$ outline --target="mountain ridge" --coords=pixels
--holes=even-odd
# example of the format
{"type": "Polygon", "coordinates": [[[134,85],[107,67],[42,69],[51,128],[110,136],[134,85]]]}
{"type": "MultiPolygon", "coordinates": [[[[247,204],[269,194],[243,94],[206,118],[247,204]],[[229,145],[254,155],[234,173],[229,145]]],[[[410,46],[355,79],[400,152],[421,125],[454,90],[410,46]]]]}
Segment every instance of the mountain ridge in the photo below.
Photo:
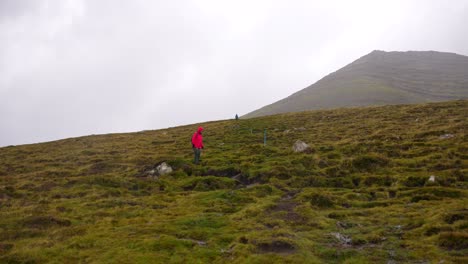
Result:
{"type": "Polygon", "coordinates": [[[332,108],[374,105],[419,103],[445,101],[468,98],[468,57],[454,53],[433,51],[408,51],[404,52],[394,51],[389,52],[378,50],[374,50],[334,72],[327,75],[313,84],[283,99],[251,112],[242,117],[247,118],[280,113],[332,108]]]}

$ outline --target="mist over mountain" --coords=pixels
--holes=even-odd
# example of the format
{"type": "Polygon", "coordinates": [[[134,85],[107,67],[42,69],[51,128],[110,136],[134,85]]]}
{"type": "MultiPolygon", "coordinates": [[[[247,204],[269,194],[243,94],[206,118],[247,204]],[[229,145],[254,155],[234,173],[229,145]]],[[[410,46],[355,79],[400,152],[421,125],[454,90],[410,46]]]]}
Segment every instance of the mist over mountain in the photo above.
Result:
{"type": "Polygon", "coordinates": [[[468,98],[468,57],[452,53],[429,51],[388,52],[375,50],[333,73],[326,76],[312,85],[281,100],[249,113],[243,117],[254,117],[289,112],[342,107],[433,102],[468,98]]]}

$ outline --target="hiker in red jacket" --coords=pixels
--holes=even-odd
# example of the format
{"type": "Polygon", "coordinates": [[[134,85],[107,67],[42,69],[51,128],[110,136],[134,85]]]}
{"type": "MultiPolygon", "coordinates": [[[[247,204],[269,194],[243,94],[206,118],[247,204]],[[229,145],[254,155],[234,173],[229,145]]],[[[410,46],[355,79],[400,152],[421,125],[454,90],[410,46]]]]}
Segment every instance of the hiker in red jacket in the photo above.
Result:
{"type": "Polygon", "coordinates": [[[201,127],[199,127],[192,137],[192,145],[194,152],[194,162],[195,164],[199,164],[201,151],[204,147],[203,142],[203,138],[202,134],[203,128],[201,127]]]}

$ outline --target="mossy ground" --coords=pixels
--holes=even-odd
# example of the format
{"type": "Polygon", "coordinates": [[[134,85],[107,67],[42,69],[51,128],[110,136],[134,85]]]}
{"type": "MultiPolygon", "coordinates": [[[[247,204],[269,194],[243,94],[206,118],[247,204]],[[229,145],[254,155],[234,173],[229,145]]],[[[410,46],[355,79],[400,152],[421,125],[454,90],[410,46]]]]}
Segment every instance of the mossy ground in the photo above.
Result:
{"type": "Polygon", "coordinates": [[[468,157],[467,128],[468,104],[467,100],[433,104],[374,107],[293,113],[245,120],[220,121],[153,131],[80,137],[46,143],[0,148],[0,262],[7,263],[347,263],[468,263],[468,194],[467,187],[468,157]],[[198,125],[204,126],[205,148],[200,166],[193,165],[190,138],[198,125]],[[154,180],[140,176],[144,169],[165,160],[174,168],[174,172],[154,180]],[[299,138],[312,147],[305,153],[293,153],[291,146],[299,138]],[[263,146],[263,130],[267,128],[267,145],[263,146]],[[435,182],[428,182],[430,175],[435,175],[435,182]]]}

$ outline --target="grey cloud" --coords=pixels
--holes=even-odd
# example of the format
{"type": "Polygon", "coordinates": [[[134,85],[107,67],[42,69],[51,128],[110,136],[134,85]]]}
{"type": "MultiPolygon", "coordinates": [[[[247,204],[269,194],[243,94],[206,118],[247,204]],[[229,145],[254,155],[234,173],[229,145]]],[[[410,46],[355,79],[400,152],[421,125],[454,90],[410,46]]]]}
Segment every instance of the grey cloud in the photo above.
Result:
{"type": "Polygon", "coordinates": [[[0,145],[30,143],[80,135],[153,129],[204,121],[231,118],[237,113],[243,114],[280,99],[310,84],[374,49],[392,50],[433,49],[468,54],[467,36],[464,32],[467,21],[467,1],[451,1],[451,6],[440,12],[446,1],[328,1],[324,2],[298,1],[116,1],[69,0],[3,1],[0,5],[0,145]]]}
{"type": "Polygon", "coordinates": [[[29,0],[20,1],[16,0],[3,0],[1,1],[0,2],[0,22],[6,20],[21,16],[26,15],[29,13],[36,11],[40,8],[41,4],[41,1],[29,0]]]}

